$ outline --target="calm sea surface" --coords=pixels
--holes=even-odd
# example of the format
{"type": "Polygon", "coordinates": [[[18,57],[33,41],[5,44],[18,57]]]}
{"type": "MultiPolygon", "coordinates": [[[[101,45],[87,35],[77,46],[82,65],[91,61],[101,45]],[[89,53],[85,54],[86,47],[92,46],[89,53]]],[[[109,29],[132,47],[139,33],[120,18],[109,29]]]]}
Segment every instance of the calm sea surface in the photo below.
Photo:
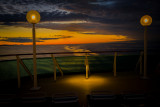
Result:
{"type": "MultiPolygon", "coordinates": [[[[37,49],[37,53],[43,53],[66,52],[80,52],[101,51],[115,51],[122,50],[126,51],[139,50],[143,50],[143,43],[141,42],[132,42],[128,43],[109,43],[85,44],[81,44],[63,45],[38,45],[36,51],[37,49]]],[[[0,46],[0,55],[13,54],[24,54],[31,53],[33,52],[32,45],[17,45],[12,46],[0,46]]],[[[160,45],[154,44],[149,44],[148,46],[148,50],[157,50],[159,46],[160,45]]],[[[16,57],[14,56],[10,57],[0,57],[0,60],[7,60],[16,59],[16,57]]],[[[29,56],[20,56],[23,58],[32,58],[33,56],[31,55],[29,56]]],[[[50,55],[46,55],[40,56],[40,55],[36,57],[50,57],[50,55]]],[[[76,56],[80,56],[83,54],[73,54],[69,56],[71,56],[75,55],[76,56]]],[[[68,56],[63,54],[64,55],[54,55],[57,56],[68,56]]],[[[100,54],[94,53],[91,55],[98,55],[100,54]]]]}

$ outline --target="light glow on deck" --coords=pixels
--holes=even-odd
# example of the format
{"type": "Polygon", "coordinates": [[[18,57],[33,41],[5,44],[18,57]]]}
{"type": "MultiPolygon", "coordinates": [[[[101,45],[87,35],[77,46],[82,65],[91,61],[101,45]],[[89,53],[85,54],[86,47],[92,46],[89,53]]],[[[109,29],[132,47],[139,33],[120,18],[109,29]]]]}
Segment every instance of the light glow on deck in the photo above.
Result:
{"type": "Polygon", "coordinates": [[[109,83],[108,79],[104,77],[100,76],[93,75],[89,76],[88,80],[87,78],[86,80],[85,75],[79,75],[75,76],[68,78],[65,79],[66,84],[71,85],[74,87],[85,90],[89,90],[92,89],[99,87],[103,87],[103,85],[105,85],[109,83]]]}

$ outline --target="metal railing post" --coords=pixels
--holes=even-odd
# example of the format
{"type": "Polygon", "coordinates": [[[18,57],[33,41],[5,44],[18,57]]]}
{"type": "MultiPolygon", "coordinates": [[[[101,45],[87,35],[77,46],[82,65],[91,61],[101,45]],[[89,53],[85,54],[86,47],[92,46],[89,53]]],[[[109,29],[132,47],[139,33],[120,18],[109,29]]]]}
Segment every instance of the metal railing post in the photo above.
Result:
{"type": "Polygon", "coordinates": [[[19,89],[21,84],[20,75],[20,68],[19,64],[20,66],[18,56],[16,56],[17,60],[17,77],[18,83],[18,87],[19,89]]]}
{"type": "Polygon", "coordinates": [[[28,74],[33,81],[33,78],[31,73],[27,67],[24,63],[22,59],[20,59],[20,58],[17,54],[17,59],[21,65],[28,74]]]}
{"type": "Polygon", "coordinates": [[[144,52],[141,52],[140,55],[140,76],[143,72],[143,66],[142,68],[143,63],[142,65],[143,61],[142,62],[143,57],[142,59],[144,52]]]}
{"type": "Polygon", "coordinates": [[[86,71],[86,79],[90,78],[89,77],[89,68],[88,57],[87,58],[88,53],[86,53],[85,59],[86,71]]]}
{"type": "Polygon", "coordinates": [[[114,57],[114,63],[113,67],[114,77],[116,77],[117,76],[116,71],[116,62],[117,52],[115,52],[114,57]]]}
{"type": "Polygon", "coordinates": [[[54,57],[52,53],[51,56],[53,60],[53,65],[54,77],[55,82],[56,80],[56,60],[55,62],[54,57]]]}
{"type": "Polygon", "coordinates": [[[53,70],[54,68],[54,80],[56,80],[56,65],[58,69],[61,74],[62,78],[63,77],[63,73],[61,68],[57,62],[56,59],[52,53],[51,56],[53,60],[54,66],[53,70]]]}

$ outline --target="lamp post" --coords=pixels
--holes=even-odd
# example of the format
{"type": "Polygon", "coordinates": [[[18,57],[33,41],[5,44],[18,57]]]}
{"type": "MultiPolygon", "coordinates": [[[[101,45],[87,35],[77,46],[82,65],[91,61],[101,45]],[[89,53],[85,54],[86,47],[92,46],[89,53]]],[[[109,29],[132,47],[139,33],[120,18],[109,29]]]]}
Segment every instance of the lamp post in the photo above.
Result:
{"type": "Polygon", "coordinates": [[[37,72],[36,57],[36,39],[35,28],[35,24],[39,22],[40,20],[40,15],[37,11],[33,10],[32,10],[28,12],[26,16],[27,21],[33,25],[32,31],[33,39],[33,65],[34,79],[34,85],[33,90],[36,90],[40,88],[41,87],[37,87],[37,72]]]}
{"type": "Polygon", "coordinates": [[[140,21],[141,25],[145,27],[144,36],[144,78],[147,78],[147,26],[150,26],[152,22],[152,20],[151,16],[147,15],[143,15],[145,16],[142,16],[140,21]]]}

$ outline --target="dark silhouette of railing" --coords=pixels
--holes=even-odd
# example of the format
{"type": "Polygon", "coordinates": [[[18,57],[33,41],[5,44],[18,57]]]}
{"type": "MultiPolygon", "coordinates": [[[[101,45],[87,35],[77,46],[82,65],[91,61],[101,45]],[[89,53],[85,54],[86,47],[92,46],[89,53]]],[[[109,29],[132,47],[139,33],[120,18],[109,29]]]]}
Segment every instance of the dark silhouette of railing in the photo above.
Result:
{"type": "MultiPolygon", "coordinates": [[[[126,53],[131,52],[140,52],[140,50],[135,50],[131,51],[99,51],[85,52],[56,52],[50,53],[52,52],[48,53],[36,53],[36,55],[40,55],[53,54],[69,54],[82,53],[110,53],[119,52],[117,53],[121,52],[119,53],[124,52],[128,52],[126,53]]],[[[20,56],[31,55],[33,55],[33,53],[29,53],[27,54],[10,54],[0,55],[0,57],[11,56],[18,56],[16,55],[20,56]]]]}
{"type": "MultiPolygon", "coordinates": [[[[89,78],[90,69],[89,68],[88,57],[87,59],[88,54],[93,53],[114,53],[114,57],[113,70],[114,76],[115,78],[117,74],[116,73],[116,61],[117,53],[131,53],[135,52],[139,54],[140,52],[140,57],[138,62],[137,63],[137,67],[140,63],[140,73],[142,73],[142,60],[143,52],[139,50],[133,50],[131,51],[100,51],[84,52],[62,52],[46,53],[36,53],[36,55],[51,55],[51,56],[53,60],[54,66],[53,65],[54,75],[54,80],[56,80],[56,67],[58,68],[62,76],[63,76],[63,74],[62,70],[59,65],[55,57],[53,56],[56,54],[84,54],[85,58],[86,72],[86,78],[89,78]]],[[[15,56],[17,60],[17,70],[18,84],[18,88],[20,88],[20,65],[19,67],[20,63],[24,69],[28,74],[31,78],[32,79],[33,79],[32,75],[25,64],[24,63],[22,59],[21,60],[19,56],[23,56],[34,55],[31,53],[27,53],[29,54],[12,54],[0,55],[0,57],[6,57],[15,56]]]]}

